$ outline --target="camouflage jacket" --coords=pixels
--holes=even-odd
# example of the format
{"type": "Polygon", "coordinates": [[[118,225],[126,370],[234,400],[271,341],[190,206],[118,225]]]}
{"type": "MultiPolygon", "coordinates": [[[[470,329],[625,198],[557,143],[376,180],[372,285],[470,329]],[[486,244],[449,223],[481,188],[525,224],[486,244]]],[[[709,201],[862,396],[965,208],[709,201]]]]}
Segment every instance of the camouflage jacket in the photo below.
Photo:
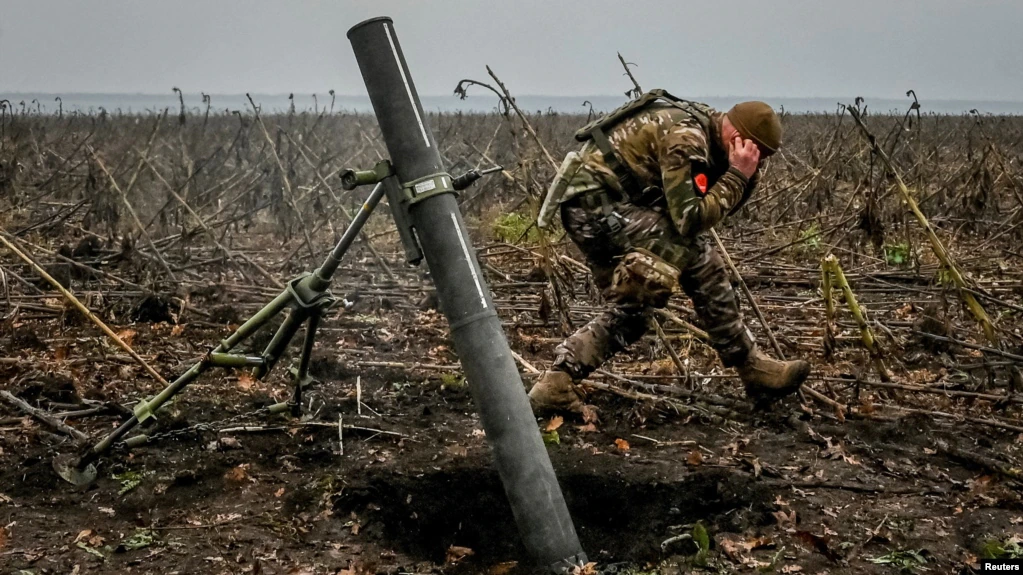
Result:
{"type": "MultiPolygon", "coordinates": [[[[654,194],[656,204],[664,205],[680,234],[688,237],[710,229],[722,220],[741,200],[747,189],[751,192],[758,182],[760,170],[749,180],[738,170],[729,167],[727,152],[718,143],[717,128],[724,113],[713,111],[711,118],[711,133],[707,133],[697,120],[685,111],[670,105],[655,104],[620,122],[608,132],[608,137],[617,155],[632,171],[640,187],[659,189],[663,194],[663,199],[654,194]]],[[[621,186],[613,171],[604,163],[601,153],[589,142],[581,151],[583,165],[572,178],[568,194],[574,196],[595,189],[610,188],[622,193],[621,186]]]]}

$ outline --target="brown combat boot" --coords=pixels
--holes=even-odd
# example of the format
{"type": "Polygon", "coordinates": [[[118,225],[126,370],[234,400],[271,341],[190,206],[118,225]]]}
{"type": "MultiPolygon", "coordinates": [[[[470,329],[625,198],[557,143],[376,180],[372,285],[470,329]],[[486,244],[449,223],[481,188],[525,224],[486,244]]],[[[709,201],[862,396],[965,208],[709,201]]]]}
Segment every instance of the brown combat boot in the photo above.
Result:
{"type": "Polygon", "coordinates": [[[542,372],[528,394],[531,406],[535,412],[540,410],[563,411],[569,411],[575,413],[582,413],[584,405],[582,392],[574,382],[569,373],[559,370],[547,370],[542,372]]]}
{"type": "Polygon", "coordinates": [[[737,367],[738,373],[745,386],[747,396],[752,399],[770,399],[783,397],[798,391],[801,385],[809,374],[810,365],[804,360],[780,361],[769,357],[754,348],[743,364],[737,367]]]}

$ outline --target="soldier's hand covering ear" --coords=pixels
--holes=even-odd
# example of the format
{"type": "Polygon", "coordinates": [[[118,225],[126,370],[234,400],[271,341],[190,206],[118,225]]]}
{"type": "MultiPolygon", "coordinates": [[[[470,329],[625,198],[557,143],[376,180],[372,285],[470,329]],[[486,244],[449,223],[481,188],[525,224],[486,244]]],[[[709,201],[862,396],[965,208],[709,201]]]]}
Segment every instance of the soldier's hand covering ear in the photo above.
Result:
{"type": "Polygon", "coordinates": [[[756,143],[749,139],[743,139],[738,135],[732,142],[729,152],[729,162],[730,166],[735,168],[743,174],[747,179],[752,178],[757,169],[760,158],[760,151],[756,143]]]}

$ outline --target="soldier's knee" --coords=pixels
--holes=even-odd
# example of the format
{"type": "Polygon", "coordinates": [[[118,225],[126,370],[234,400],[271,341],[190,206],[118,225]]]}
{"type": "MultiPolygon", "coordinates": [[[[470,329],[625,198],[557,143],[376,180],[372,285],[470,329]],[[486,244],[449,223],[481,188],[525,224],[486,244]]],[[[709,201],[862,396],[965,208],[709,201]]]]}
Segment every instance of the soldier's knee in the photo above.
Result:
{"type": "Polygon", "coordinates": [[[624,256],[614,270],[610,287],[607,296],[608,300],[620,304],[631,304],[639,306],[664,307],[678,286],[679,269],[651,252],[643,249],[635,249],[624,256]]]}

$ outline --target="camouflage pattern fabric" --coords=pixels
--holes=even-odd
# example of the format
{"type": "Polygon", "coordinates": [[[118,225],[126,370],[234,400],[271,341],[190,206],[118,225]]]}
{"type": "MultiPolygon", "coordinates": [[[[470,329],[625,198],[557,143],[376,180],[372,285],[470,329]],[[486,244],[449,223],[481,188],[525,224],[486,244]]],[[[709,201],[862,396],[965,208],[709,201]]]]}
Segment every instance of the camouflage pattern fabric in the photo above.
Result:
{"type": "Polygon", "coordinates": [[[604,362],[642,337],[646,332],[653,307],[664,307],[668,299],[650,287],[658,281],[639,279],[633,290],[622,285],[623,279],[635,275],[619,268],[626,264],[627,255],[640,250],[651,253],[679,270],[679,287],[692,299],[700,323],[710,336],[710,342],[726,366],[740,366],[756,346],[742,319],[724,262],[706,232],[725,217],[739,201],[757,185],[757,174],[749,181],[736,170],[729,168],[726,151],[716,144],[721,113],[713,112],[709,134],[692,116],[677,108],[656,106],[623,121],[608,134],[619,158],[631,167],[650,205],[638,205],[627,199],[614,173],[603,163],[600,153],[588,146],[583,149],[584,164],[570,183],[568,198],[560,205],[563,225],[568,235],[584,254],[596,282],[613,306],[557,346],[554,368],[566,371],[576,380],[584,378],[604,362]],[[609,210],[622,228],[615,233],[605,222],[609,210]]]}
{"type": "Polygon", "coordinates": [[[647,250],[639,248],[629,251],[614,268],[611,285],[606,291],[607,299],[613,303],[622,302],[629,304],[633,303],[645,306],[664,307],[677,287],[680,270],[661,257],[647,250]]]}
{"type": "MultiPolygon", "coordinates": [[[[695,117],[676,107],[656,104],[621,122],[607,134],[618,158],[630,168],[645,196],[664,199],[671,219],[681,236],[690,236],[708,230],[721,221],[757,184],[757,175],[749,181],[740,171],[729,167],[726,150],[716,143],[719,137],[717,131],[724,114],[708,108],[710,126],[706,130],[695,117]]],[[[569,183],[566,199],[599,189],[607,189],[625,195],[614,173],[603,161],[601,153],[590,144],[581,151],[584,163],[569,183]]]]}

